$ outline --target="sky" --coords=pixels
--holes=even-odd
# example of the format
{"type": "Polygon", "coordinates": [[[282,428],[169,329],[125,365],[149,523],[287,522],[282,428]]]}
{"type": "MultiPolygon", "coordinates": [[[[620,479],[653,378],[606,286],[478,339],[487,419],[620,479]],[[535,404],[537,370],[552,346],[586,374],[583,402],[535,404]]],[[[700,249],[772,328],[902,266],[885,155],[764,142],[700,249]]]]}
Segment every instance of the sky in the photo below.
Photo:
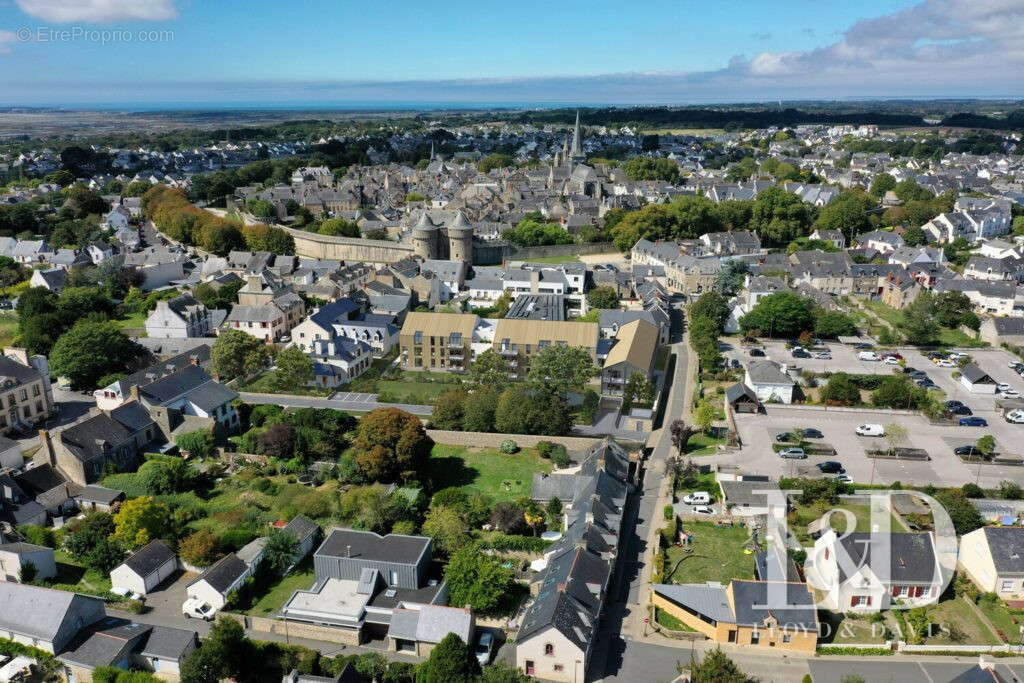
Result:
{"type": "Polygon", "coordinates": [[[639,0],[372,0],[11,0],[0,0],[0,106],[227,107],[231,106],[304,107],[394,103],[547,105],[551,104],[677,104],[808,99],[963,97],[1022,97],[1024,82],[1024,0],[639,0]]]}

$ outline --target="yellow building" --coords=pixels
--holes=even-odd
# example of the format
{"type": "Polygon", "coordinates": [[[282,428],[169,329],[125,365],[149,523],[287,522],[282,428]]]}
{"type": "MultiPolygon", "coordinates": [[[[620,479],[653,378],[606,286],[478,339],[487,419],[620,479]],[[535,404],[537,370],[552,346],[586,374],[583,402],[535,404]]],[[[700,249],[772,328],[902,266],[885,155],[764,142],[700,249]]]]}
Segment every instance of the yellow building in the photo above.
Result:
{"type": "Polygon", "coordinates": [[[598,323],[566,321],[554,321],[523,319],[505,319],[498,320],[494,335],[494,348],[508,360],[511,372],[516,376],[523,377],[529,369],[530,356],[549,346],[571,346],[585,349],[596,364],[597,360],[597,344],[599,336],[599,327],[598,323]]]}
{"type": "Polygon", "coordinates": [[[476,314],[410,312],[406,317],[399,336],[401,364],[404,369],[458,372],[468,370],[471,360],[473,334],[479,320],[476,314]]]}
{"type": "Polygon", "coordinates": [[[816,650],[819,629],[815,602],[806,584],[793,582],[743,581],[733,580],[727,587],[716,583],[671,585],[657,584],[652,586],[651,603],[717,643],[744,645],[812,653],[816,650]]]}

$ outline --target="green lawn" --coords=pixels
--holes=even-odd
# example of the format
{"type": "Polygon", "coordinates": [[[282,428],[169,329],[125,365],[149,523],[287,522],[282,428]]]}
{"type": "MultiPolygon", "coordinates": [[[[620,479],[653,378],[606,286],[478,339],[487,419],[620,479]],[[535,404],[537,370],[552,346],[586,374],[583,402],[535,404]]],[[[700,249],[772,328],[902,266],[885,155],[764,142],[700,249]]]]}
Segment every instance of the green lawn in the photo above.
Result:
{"type": "Polygon", "coordinates": [[[979,600],[978,607],[984,613],[997,629],[1001,638],[1006,642],[1019,643],[1021,623],[1024,623],[1024,610],[1011,609],[1002,601],[979,600]]]}
{"type": "Polygon", "coordinates": [[[14,339],[17,334],[18,328],[18,320],[15,314],[4,314],[0,316],[0,348],[5,348],[13,345],[14,339]]]}
{"type": "Polygon", "coordinates": [[[258,616],[271,617],[276,615],[296,590],[305,590],[310,588],[315,581],[311,554],[290,573],[269,589],[246,613],[252,616],[258,616]]]}
{"type": "Polygon", "coordinates": [[[694,535],[695,539],[689,549],[673,546],[666,550],[665,570],[668,583],[703,583],[709,581],[718,581],[726,585],[731,579],[753,579],[753,556],[745,553],[743,547],[749,538],[748,528],[738,526],[728,527],[718,527],[708,522],[690,522],[682,525],[682,529],[694,535]]]}
{"type": "Polygon", "coordinates": [[[92,594],[109,592],[111,588],[111,583],[109,576],[88,568],[62,550],[56,550],[55,554],[57,574],[50,582],[53,587],[65,590],[79,590],[83,592],[92,594]]]}
{"type": "MultiPolygon", "coordinates": [[[[818,519],[829,510],[834,509],[847,510],[853,514],[856,522],[855,527],[852,531],[863,532],[871,532],[871,517],[869,504],[843,502],[833,505],[822,502],[818,502],[812,505],[795,504],[788,516],[789,527],[800,543],[806,546],[812,545],[813,541],[807,533],[807,526],[812,522],[818,519]]],[[[830,522],[837,532],[844,533],[850,531],[846,526],[846,517],[840,513],[835,513],[830,518],[830,522]]],[[[890,516],[890,530],[895,531],[901,531],[905,530],[902,524],[894,517],[890,516]]]]}
{"type": "Polygon", "coordinates": [[[534,449],[524,449],[512,455],[503,454],[492,448],[470,448],[437,444],[433,448],[426,466],[426,476],[433,484],[434,488],[457,487],[491,496],[496,501],[514,500],[530,495],[533,475],[538,472],[549,472],[553,469],[550,461],[540,458],[534,449]]]}
{"type": "Polygon", "coordinates": [[[713,501],[717,500],[718,492],[718,485],[714,471],[702,474],[698,474],[694,480],[688,484],[680,480],[676,482],[676,492],[680,494],[695,491],[704,491],[709,493],[713,501]]]}
{"type": "MultiPolygon", "coordinates": [[[[280,393],[274,390],[275,378],[275,370],[268,370],[248,384],[240,388],[239,391],[258,393],[280,393]]],[[[299,395],[318,396],[328,396],[335,390],[305,386],[284,393],[299,395]]]]}
{"type": "Polygon", "coordinates": [[[939,632],[925,640],[926,644],[945,645],[955,646],[957,644],[1000,644],[1000,640],[984,623],[966,601],[960,598],[943,601],[928,609],[929,618],[932,622],[944,627],[954,624],[962,631],[964,638],[959,640],[952,640],[947,632],[939,632]]]}
{"type": "Polygon", "coordinates": [[[676,617],[661,608],[655,608],[655,619],[658,624],[668,629],[676,631],[693,632],[694,630],[676,617]]]}
{"type": "Polygon", "coordinates": [[[686,455],[695,457],[715,454],[717,451],[717,446],[725,443],[725,439],[708,436],[702,433],[698,433],[690,437],[687,443],[686,451],[686,455]]]}
{"type": "Polygon", "coordinates": [[[829,616],[822,624],[822,638],[821,643],[836,645],[870,643],[884,643],[885,623],[873,623],[867,617],[861,618],[854,618],[849,615],[822,612],[829,616]]]}
{"type": "Polygon", "coordinates": [[[427,382],[403,380],[378,380],[376,384],[376,391],[378,395],[378,401],[390,403],[401,403],[421,405],[432,405],[440,395],[457,386],[453,384],[438,382],[427,382]]]}
{"type": "MultiPolygon", "coordinates": [[[[990,346],[985,342],[975,339],[958,329],[940,327],[938,343],[945,346],[970,347],[985,347],[990,346]]],[[[879,301],[863,301],[864,305],[877,316],[899,329],[904,317],[901,311],[894,309],[879,301]]],[[[907,342],[913,344],[912,340],[907,342]]]]}
{"type": "Polygon", "coordinates": [[[141,329],[145,327],[145,322],[149,314],[148,313],[141,313],[121,319],[112,321],[116,326],[122,329],[129,328],[141,329]]]}

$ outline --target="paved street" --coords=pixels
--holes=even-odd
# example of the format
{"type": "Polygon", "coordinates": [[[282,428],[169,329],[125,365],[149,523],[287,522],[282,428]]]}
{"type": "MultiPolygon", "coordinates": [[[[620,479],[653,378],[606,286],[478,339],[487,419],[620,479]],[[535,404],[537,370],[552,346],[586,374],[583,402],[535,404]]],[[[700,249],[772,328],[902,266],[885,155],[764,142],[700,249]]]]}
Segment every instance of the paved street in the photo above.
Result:
{"type": "Polygon", "coordinates": [[[300,407],[329,408],[353,412],[366,412],[381,408],[393,407],[418,416],[428,417],[432,414],[433,406],[423,405],[380,403],[367,397],[376,397],[371,394],[358,394],[350,392],[339,392],[335,394],[336,398],[327,398],[286,395],[260,394],[245,392],[240,392],[240,397],[249,404],[267,404],[280,405],[286,407],[300,407]]]}

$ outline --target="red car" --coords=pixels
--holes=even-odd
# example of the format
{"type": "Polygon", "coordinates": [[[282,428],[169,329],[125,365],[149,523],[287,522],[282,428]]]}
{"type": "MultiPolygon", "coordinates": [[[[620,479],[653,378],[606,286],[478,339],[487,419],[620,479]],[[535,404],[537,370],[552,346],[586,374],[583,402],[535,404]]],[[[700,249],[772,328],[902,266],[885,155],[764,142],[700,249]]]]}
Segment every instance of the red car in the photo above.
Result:
{"type": "Polygon", "coordinates": [[[898,360],[903,360],[903,356],[896,352],[888,352],[881,354],[882,359],[892,357],[898,360]]]}

